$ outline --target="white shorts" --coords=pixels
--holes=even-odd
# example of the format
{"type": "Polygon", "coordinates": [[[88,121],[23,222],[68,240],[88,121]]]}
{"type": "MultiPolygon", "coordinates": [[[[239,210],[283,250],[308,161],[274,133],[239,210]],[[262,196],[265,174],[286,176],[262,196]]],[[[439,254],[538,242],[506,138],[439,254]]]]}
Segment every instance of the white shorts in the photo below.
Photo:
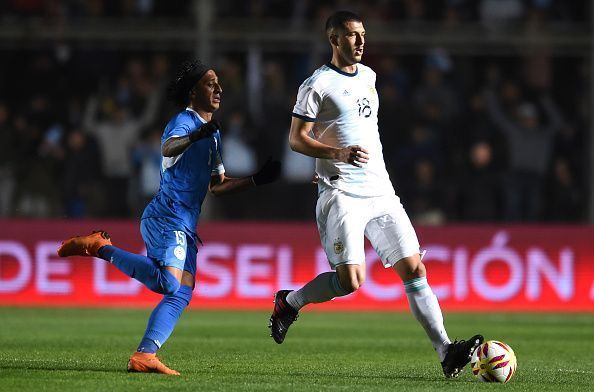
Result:
{"type": "Polygon", "coordinates": [[[398,196],[393,195],[374,197],[359,197],[348,194],[336,189],[329,189],[319,195],[316,208],[317,223],[322,245],[333,270],[340,264],[362,264],[365,260],[364,237],[367,237],[384,264],[385,268],[391,267],[400,259],[419,253],[420,249],[418,239],[409,218],[402,205],[398,196]]]}

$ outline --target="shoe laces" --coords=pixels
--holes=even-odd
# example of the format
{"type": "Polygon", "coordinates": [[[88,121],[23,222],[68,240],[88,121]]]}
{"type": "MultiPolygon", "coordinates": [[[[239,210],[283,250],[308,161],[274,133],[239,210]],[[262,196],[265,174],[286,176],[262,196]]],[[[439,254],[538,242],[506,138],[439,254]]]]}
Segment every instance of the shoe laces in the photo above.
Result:
{"type": "Polygon", "coordinates": [[[459,347],[463,345],[467,342],[465,339],[460,339],[462,340],[454,340],[453,345],[459,347]]]}
{"type": "Polygon", "coordinates": [[[459,355],[462,352],[467,348],[465,346],[466,340],[454,340],[449,346],[447,354],[449,354],[455,356],[459,355]]]}

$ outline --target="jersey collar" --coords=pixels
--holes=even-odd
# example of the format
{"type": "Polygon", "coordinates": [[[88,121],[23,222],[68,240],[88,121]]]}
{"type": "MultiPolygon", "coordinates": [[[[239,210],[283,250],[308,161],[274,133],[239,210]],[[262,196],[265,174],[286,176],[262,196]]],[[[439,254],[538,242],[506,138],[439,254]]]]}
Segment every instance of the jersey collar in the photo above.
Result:
{"type": "Polygon", "coordinates": [[[187,107],[186,110],[187,111],[193,112],[200,120],[203,123],[207,123],[207,121],[200,116],[196,111],[189,107],[187,107]]]}
{"type": "Polygon", "coordinates": [[[358,65],[356,71],[352,73],[348,73],[341,70],[330,62],[329,62],[325,64],[333,70],[345,76],[352,77],[356,76],[358,73],[358,65]]]}

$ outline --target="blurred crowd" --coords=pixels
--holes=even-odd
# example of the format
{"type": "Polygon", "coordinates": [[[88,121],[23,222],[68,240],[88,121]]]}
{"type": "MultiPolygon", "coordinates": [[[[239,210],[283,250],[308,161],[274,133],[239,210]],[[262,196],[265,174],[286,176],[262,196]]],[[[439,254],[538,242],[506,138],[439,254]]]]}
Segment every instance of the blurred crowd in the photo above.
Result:
{"type": "Polygon", "coordinates": [[[500,22],[519,23],[538,20],[545,21],[585,21],[588,17],[588,2],[583,0],[420,0],[301,0],[297,1],[277,0],[216,0],[171,0],[167,1],[149,0],[5,0],[0,3],[0,11],[4,18],[38,16],[47,18],[66,19],[73,21],[83,18],[128,17],[185,17],[193,12],[193,8],[207,3],[214,4],[215,16],[221,18],[253,18],[291,20],[293,25],[298,25],[313,18],[324,18],[333,11],[339,9],[353,9],[366,20],[391,22],[396,21],[443,22],[450,24],[459,21],[480,21],[487,24],[500,22]]]}
{"type": "MultiPolygon", "coordinates": [[[[363,61],[378,73],[377,87],[380,98],[379,126],[384,148],[384,157],[397,192],[415,223],[440,224],[447,222],[584,222],[588,197],[588,153],[585,140],[589,127],[590,76],[588,58],[552,56],[546,49],[505,57],[450,54],[439,46],[417,55],[383,55],[380,49],[366,55],[363,61]]],[[[98,50],[91,46],[82,50],[49,45],[47,50],[0,49],[4,61],[0,62],[0,216],[20,217],[119,218],[137,217],[158,188],[160,165],[160,136],[174,109],[164,100],[166,84],[180,62],[191,57],[191,53],[98,50]]],[[[248,82],[245,53],[216,53],[213,62],[224,90],[221,108],[215,115],[222,122],[223,158],[229,176],[250,175],[271,155],[284,161],[282,181],[253,192],[206,201],[204,219],[313,220],[316,188],[312,183],[313,160],[290,151],[286,142],[297,86],[317,65],[306,53],[266,53],[259,70],[261,85],[256,95],[248,82]]],[[[320,17],[337,8],[353,8],[367,20],[480,21],[487,23],[520,20],[581,21],[587,14],[585,3],[549,0],[466,0],[334,1],[295,1],[290,8],[281,0],[243,1],[218,0],[214,15],[221,18],[289,18],[297,25],[306,18],[320,17]]],[[[75,18],[96,17],[185,17],[191,2],[146,0],[108,1],[13,0],[0,3],[2,19],[34,16],[75,18]]]]}

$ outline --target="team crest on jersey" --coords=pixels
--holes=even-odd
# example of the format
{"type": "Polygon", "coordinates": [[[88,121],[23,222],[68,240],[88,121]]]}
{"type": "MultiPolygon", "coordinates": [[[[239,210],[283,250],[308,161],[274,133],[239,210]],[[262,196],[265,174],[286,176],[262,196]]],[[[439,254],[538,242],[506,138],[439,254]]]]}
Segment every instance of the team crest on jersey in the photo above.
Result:
{"type": "Polygon", "coordinates": [[[344,244],[339,240],[341,239],[337,238],[334,243],[334,252],[335,254],[339,254],[343,252],[344,248],[344,244]]]}
{"type": "Polygon", "coordinates": [[[177,246],[174,250],[174,254],[176,258],[177,258],[180,260],[184,260],[185,258],[185,253],[186,255],[185,249],[181,246],[177,246]]]}

